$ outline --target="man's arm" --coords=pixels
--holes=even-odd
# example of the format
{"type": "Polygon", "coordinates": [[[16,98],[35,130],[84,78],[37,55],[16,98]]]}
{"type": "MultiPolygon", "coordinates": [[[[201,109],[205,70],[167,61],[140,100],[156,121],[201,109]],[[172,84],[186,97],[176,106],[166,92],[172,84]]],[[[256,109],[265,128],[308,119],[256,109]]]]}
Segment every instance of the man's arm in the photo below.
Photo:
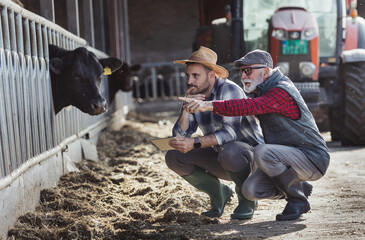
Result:
{"type": "Polygon", "coordinates": [[[181,131],[185,132],[189,127],[189,124],[190,112],[186,111],[187,110],[183,107],[181,110],[180,116],[179,117],[177,121],[177,123],[179,126],[181,130],[181,131]]]}
{"type": "MultiPolygon", "coordinates": [[[[195,121],[191,118],[190,112],[188,112],[184,106],[181,109],[181,110],[180,114],[177,120],[173,129],[173,135],[176,136],[180,135],[181,136],[185,136],[188,130],[190,134],[196,131],[197,126],[195,121]]],[[[204,100],[206,97],[202,94],[190,95],[188,91],[187,92],[185,98],[191,99],[204,100]]]]}
{"type": "MultiPolygon", "coordinates": [[[[176,139],[169,141],[170,146],[183,153],[186,153],[194,149],[195,138],[177,137],[174,138],[176,139]]],[[[198,138],[202,145],[201,148],[204,148],[218,145],[217,139],[216,138],[214,134],[209,134],[211,135],[203,136],[199,136],[198,138]]]]}
{"type": "Polygon", "coordinates": [[[185,106],[186,110],[190,112],[205,111],[213,111],[213,113],[225,116],[237,116],[258,115],[268,113],[275,113],[283,115],[292,119],[300,119],[300,111],[294,100],[292,98],[287,92],[282,89],[278,88],[273,88],[263,95],[257,98],[249,99],[237,99],[203,102],[198,100],[190,99],[178,98],[187,103],[185,106]]]}

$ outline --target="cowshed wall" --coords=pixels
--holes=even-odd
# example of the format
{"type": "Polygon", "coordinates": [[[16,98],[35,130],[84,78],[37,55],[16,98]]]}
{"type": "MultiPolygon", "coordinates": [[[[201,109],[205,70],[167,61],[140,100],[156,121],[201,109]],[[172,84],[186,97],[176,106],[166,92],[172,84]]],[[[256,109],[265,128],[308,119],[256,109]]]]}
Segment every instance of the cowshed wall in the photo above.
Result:
{"type": "Polygon", "coordinates": [[[184,59],[190,56],[193,49],[193,43],[196,32],[199,26],[199,1],[195,0],[171,0],[167,1],[163,0],[134,0],[128,2],[128,13],[131,55],[131,63],[138,63],[168,62],[178,59],[184,59]]]}

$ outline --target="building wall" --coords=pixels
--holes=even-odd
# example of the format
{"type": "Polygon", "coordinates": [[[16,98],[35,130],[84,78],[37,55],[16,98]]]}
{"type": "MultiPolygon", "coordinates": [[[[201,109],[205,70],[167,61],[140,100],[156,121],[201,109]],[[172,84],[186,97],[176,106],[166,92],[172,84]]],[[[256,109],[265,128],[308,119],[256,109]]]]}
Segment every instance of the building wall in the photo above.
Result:
{"type": "Polygon", "coordinates": [[[129,0],[128,5],[131,60],[132,64],[137,63],[144,63],[172,61],[178,59],[184,59],[189,57],[191,53],[196,30],[199,26],[199,8],[197,0],[171,0],[167,1],[163,0],[129,0]]]}

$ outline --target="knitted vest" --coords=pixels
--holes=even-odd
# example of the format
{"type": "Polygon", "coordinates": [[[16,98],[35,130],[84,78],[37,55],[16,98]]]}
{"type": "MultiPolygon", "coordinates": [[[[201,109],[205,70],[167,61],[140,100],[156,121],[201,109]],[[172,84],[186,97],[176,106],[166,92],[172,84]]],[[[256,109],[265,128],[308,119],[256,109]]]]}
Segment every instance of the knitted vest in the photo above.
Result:
{"type": "Polygon", "coordinates": [[[276,87],[280,88],[287,92],[293,99],[296,103],[300,111],[300,118],[297,120],[290,119],[282,115],[269,113],[260,115],[258,116],[266,144],[278,144],[296,148],[302,151],[307,157],[324,176],[329,164],[330,158],[326,144],[318,129],[314,119],[304,100],[291,80],[285,76],[278,70],[276,72],[257,87],[258,91],[258,96],[262,95],[270,89],[276,87]]]}

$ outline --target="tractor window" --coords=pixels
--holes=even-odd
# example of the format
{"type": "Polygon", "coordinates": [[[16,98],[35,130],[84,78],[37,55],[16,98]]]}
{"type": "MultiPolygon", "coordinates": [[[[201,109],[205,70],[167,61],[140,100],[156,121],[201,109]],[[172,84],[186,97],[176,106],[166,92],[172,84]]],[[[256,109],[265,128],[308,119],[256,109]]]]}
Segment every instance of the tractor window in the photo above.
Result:
{"type": "Polygon", "coordinates": [[[244,36],[246,51],[250,51],[256,49],[262,49],[268,51],[268,31],[270,18],[278,8],[290,6],[303,7],[317,19],[319,30],[320,52],[320,57],[331,57],[335,55],[336,45],[337,4],[337,0],[323,0],[319,1],[307,0],[258,0],[256,1],[244,1],[243,8],[243,20],[244,36]]]}

